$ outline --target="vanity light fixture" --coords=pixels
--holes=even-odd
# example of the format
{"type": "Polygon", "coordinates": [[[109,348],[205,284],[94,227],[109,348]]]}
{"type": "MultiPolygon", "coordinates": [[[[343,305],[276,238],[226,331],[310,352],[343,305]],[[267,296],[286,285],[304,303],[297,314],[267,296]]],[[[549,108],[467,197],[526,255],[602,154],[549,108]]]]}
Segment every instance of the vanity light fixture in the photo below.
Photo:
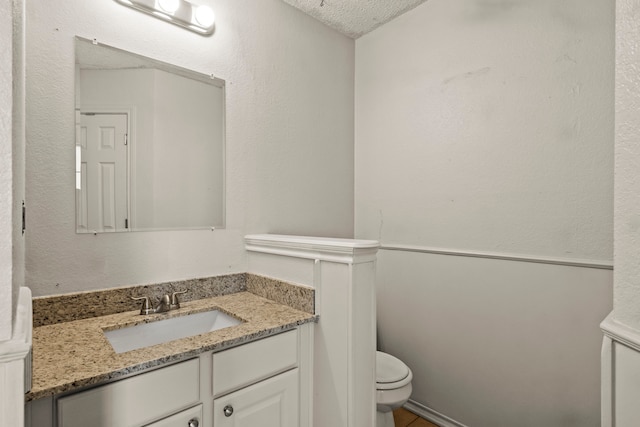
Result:
{"type": "Polygon", "coordinates": [[[178,25],[202,35],[209,35],[213,33],[214,25],[214,12],[208,5],[198,5],[186,0],[114,0],[121,4],[146,13],[158,18],[164,19],[174,24],[178,25]]]}

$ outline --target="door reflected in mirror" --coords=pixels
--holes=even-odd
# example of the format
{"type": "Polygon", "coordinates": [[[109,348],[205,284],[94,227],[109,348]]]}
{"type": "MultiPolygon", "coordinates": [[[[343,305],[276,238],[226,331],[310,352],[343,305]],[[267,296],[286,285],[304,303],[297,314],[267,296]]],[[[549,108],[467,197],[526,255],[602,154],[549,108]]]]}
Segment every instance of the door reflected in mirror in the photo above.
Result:
{"type": "Polygon", "coordinates": [[[76,232],[83,233],[159,230],[222,228],[225,222],[224,165],[224,129],[225,81],[118,49],[76,37],[76,232]]]}

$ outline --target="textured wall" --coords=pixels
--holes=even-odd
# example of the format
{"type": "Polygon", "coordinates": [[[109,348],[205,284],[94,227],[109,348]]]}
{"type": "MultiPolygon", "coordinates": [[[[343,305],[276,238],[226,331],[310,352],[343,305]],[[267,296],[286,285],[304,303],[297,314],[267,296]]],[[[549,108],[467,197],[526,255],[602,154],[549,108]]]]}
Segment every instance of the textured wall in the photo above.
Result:
{"type": "Polygon", "coordinates": [[[450,1],[432,0],[356,41],[356,149],[357,235],[382,240],[439,247],[598,260],[612,260],[613,112],[613,6],[609,0],[590,2],[588,7],[578,0],[559,2],[553,0],[450,1]]]}
{"type": "Polygon", "coordinates": [[[373,2],[369,0],[351,0],[333,1],[313,0],[282,0],[302,10],[306,13],[321,20],[331,27],[351,37],[356,38],[380,26],[420,4],[426,0],[401,0],[373,2]]]}
{"type": "Polygon", "coordinates": [[[25,57],[26,53],[25,40],[25,0],[13,0],[13,120],[13,141],[12,160],[13,180],[12,186],[13,196],[13,261],[13,293],[14,308],[18,301],[20,287],[25,285],[25,237],[22,233],[22,202],[25,198],[25,119],[26,115],[25,108],[25,57]]]}
{"type": "MultiPolygon", "coordinates": [[[[6,340],[11,337],[12,325],[12,313],[14,305],[12,295],[12,213],[12,116],[12,60],[4,60],[0,62],[0,341],[6,340]]],[[[0,41],[0,58],[12,58],[12,3],[5,1],[0,4],[0,41]]]]}
{"type": "Polygon", "coordinates": [[[616,2],[616,61],[615,90],[616,102],[615,111],[616,117],[615,144],[616,156],[615,215],[615,257],[614,262],[616,269],[615,281],[614,316],[617,320],[640,331],[640,261],[640,185],[639,165],[640,161],[640,118],[638,114],[640,107],[640,26],[640,10],[637,1],[621,0],[616,2]]]}
{"type": "Polygon", "coordinates": [[[349,237],[353,235],[353,98],[354,42],[278,0],[207,1],[215,10],[217,22],[214,36],[206,38],[112,2],[58,1],[30,1],[27,5],[27,95],[28,133],[27,156],[27,195],[30,206],[26,264],[28,282],[35,296],[137,283],[157,282],[246,270],[242,237],[247,233],[268,232],[349,237]],[[107,235],[76,235],[74,220],[74,42],[75,35],[99,41],[227,80],[226,141],[227,230],[150,232],[107,235]]]}
{"type": "MultiPolygon", "coordinates": [[[[611,1],[499,0],[431,0],[356,41],[356,237],[379,239],[384,243],[554,258],[587,259],[609,263],[613,254],[613,115],[614,5],[611,1]]],[[[613,274],[608,270],[382,250],[378,262],[378,323],[380,348],[404,358],[414,373],[414,401],[469,426],[599,426],[601,320],[611,310],[613,274]]]]}
{"type": "Polygon", "coordinates": [[[0,341],[11,338],[12,322],[15,313],[19,289],[24,283],[24,240],[21,233],[21,202],[24,198],[24,53],[24,4],[22,0],[4,1],[0,6],[0,57],[4,58],[0,66],[0,341]]]}

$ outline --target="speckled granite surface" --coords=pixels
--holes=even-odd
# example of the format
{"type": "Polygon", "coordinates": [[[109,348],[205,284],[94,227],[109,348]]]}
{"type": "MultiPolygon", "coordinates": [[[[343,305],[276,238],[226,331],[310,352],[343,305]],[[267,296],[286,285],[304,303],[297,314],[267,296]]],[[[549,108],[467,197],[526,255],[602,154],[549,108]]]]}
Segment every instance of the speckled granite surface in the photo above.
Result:
{"type": "Polygon", "coordinates": [[[33,298],[33,372],[32,391],[26,395],[27,401],[66,392],[124,377],[156,366],[189,358],[206,351],[217,351],[293,328],[297,325],[318,320],[314,313],[314,289],[248,273],[237,274],[148,285],[113,288],[104,290],[33,298]],[[244,321],[241,325],[120,354],[114,352],[102,331],[203,311],[218,309],[244,321]],[[131,300],[131,296],[149,295],[156,302],[162,295],[187,289],[188,293],[180,296],[181,308],[166,313],[143,316],[139,315],[140,301],[131,300]]]}
{"type": "Polygon", "coordinates": [[[255,294],[308,313],[315,313],[314,289],[310,287],[300,285],[296,285],[275,279],[252,274],[246,274],[246,287],[248,291],[255,294]]]}
{"type": "Polygon", "coordinates": [[[180,301],[190,301],[210,297],[230,294],[246,290],[246,273],[236,274],[144,285],[120,287],[97,291],[83,292],[36,298],[33,299],[33,323],[35,327],[118,313],[133,310],[140,307],[140,301],[132,301],[131,296],[149,296],[156,302],[162,295],[169,294],[177,291],[188,290],[186,294],[180,295],[180,301]]]}
{"type": "Polygon", "coordinates": [[[313,315],[247,292],[238,292],[232,294],[184,302],[182,308],[167,313],[141,316],[137,310],[42,326],[33,329],[33,382],[31,392],[25,396],[28,401],[85,387],[126,376],[164,363],[187,359],[206,351],[217,351],[290,329],[298,325],[317,320],[313,315]],[[115,353],[104,335],[103,330],[202,311],[214,309],[214,307],[245,321],[239,325],[192,337],[185,338],[120,354],[115,353]]]}

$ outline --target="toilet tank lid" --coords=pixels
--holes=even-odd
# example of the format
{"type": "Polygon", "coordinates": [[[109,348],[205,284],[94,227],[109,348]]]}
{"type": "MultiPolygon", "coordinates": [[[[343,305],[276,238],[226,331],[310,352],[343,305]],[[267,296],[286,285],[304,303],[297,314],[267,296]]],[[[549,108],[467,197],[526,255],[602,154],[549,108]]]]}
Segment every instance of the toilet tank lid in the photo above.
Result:
{"type": "Polygon", "coordinates": [[[376,382],[380,384],[387,383],[394,383],[403,380],[408,376],[410,371],[406,364],[405,364],[400,360],[393,356],[383,352],[377,351],[376,354],[376,382]]]}

